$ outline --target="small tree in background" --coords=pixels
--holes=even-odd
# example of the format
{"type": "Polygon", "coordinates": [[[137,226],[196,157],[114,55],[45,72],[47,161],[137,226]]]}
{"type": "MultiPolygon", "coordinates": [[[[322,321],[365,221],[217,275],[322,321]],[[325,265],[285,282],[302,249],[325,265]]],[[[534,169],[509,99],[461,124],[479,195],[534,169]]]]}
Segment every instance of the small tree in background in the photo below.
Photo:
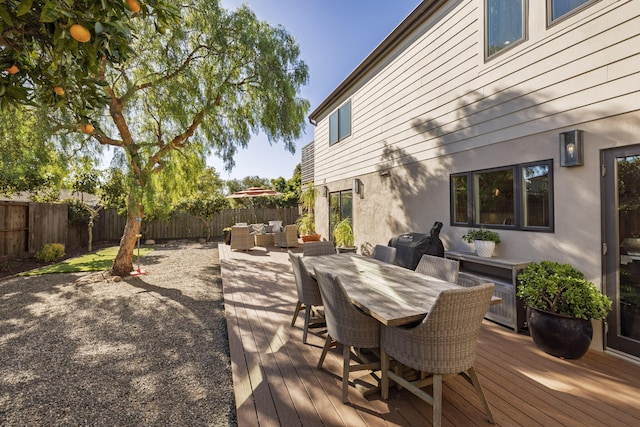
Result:
{"type": "Polygon", "coordinates": [[[218,172],[213,168],[207,168],[201,174],[198,180],[199,184],[197,190],[191,195],[183,199],[176,205],[175,209],[189,213],[201,221],[206,231],[206,241],[210,241],[211,237],[212,223],[214,217],[221,212],[224,208],[228,208],[229,204],[223,193],[224,183],[220,178],[218,172]]]}

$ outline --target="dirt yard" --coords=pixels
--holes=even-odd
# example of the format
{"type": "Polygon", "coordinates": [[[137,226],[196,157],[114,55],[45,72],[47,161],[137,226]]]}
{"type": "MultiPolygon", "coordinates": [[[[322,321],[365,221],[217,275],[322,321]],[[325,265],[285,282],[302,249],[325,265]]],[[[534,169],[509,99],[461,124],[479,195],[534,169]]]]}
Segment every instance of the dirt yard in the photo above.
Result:
{"type": "Polygon", "coordinates": [[[173,242],[159,246],[142,260],[142,267],[149,274],[117,281],[103,273],[63,274],[0,279],[0,426],[50,425],[237,425],[217,247],[217,243],[173,242]]]}

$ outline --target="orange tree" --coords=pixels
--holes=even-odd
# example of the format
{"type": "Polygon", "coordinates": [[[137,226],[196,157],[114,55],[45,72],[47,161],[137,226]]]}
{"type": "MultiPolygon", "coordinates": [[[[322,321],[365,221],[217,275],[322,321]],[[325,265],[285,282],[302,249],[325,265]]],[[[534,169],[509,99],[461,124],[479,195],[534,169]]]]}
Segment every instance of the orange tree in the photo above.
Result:
{"type": "Polygon", "coordinates": [[[142,5],[136,0],[64,0],[47,0],[43,1],[25,0],[2,0],[0,4],[0,105],[4,109],[13,104],[42,104],[60,107],[71,103],[78,107],[88,110],[101,107],[107,102],[101,80],[96,78],[101,67],[120,65],[136,53],[131,47],[135,33],[134,20],[139,19],[150,21],[160,30],[177,17],[177,10],[170,0],[145,0],[142,5]]]}
{"type": "MultiPolygon", "coordinates": [[[[140,2],[143,11],[136,15],[127,11],[119,25],[130,44],[118,52],[117,62],[112,51],[108,54],[98,51],[83,69],[86,75],[70,73],[71,82],[85,83],[78,99],[71,96],[70,83],[63,79],[55,84],[65,89],[63,102],[54,103],[58,108],[49,108],[49,120],[62,140],[75,133],[84,136],[84,144],[90,140],[115,149],[115,157],[125,176],[127,219],[120,247],[111,270],[112,274],[124,275],[133,270],[132,257],[142,218],[148,218],[197,187],[197,179],[208,155],[218,155],[230,169],[237,149],[247,145],[252,134],[261,131],[273,142],[283,142],[286,149],[293,152],[295,140],[301,136],[309,103],[298,96],[299,88],[308,80],[308,69],[292,36],[284,29],[260,21],[251,10],[244,6],[234,11],[224,10],[215,0],[187,0],[176,5],[176,21],[162,6],[163,2],[140,2]]],[[[96,23],[87,18],[82,22],[92,35],[97,34],[96,23]]],[[[35,100],[39,91],[24,83],[23,90],[35,100]]],[[[107,0],[100,2],[74,2],[78,4],[115,4],[107,0]]]]}

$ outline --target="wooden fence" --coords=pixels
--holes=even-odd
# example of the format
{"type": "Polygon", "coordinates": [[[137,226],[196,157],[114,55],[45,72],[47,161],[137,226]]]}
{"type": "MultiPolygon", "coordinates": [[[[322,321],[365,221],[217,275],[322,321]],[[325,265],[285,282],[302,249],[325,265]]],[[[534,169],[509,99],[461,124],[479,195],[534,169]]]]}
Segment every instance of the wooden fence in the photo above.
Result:
{"type": "MultiPolygon", "coordinates": [[[[69,247],[78,245],[86,248],[89,239],[86,225],[69,225],[68,220],[67,205],[24,202],[10,202],[0,201],[0,257],[23,256],[37,252],[46,243],[61,243],[69,247]]],[[[165,240],[178,239],[194,239],[207,237],[207,226],[213,239],[223,236],[223,229],[238,222],[257,223],[267,223],[271,220],[280,220],[284,225],[294,223],[299,215],[297,208],[257,208],[255,209],[228,209],[213,217],[206,225],[195,217],[186,213],[175,213],[168,221],[142,221],[143,239],[165,240]]],[[[93,241],[119,241],[123,233],[127,217],[118,215],[115,210],[100,211],[93,228],[93,241]]]]}
{"type": "MultiPolygon", "coordinates": [[[[271,220],[281,220],[283,225],[295,223],[299,215],[297,208],[257,208],[255,209],[226,209],[208,221],[208,226],[192,215],[183,212],[175,213],[166,221],[143,221],[141,227],[143,239],[165,240],[180,239],[203,238],[207,236],[207,227],[210,227],[211,237],[222,237],[223,229],[238,222],[257,223],[267,223],[271,220]]],[[[118,215],[114,210],[101,211],[95,223],[94,230],[94,241],[107,240],[119,240],[122,236],[127,217],[118,215]]]]}
{"type": "Polygon", "coordinates": [[[68,222],[67,204],[52,204],[25,202],[0,201],[0,257],[13,256],[22,256],[30,253],[34,253],[47,243],[58,243],[67,244],[68,222]]]}

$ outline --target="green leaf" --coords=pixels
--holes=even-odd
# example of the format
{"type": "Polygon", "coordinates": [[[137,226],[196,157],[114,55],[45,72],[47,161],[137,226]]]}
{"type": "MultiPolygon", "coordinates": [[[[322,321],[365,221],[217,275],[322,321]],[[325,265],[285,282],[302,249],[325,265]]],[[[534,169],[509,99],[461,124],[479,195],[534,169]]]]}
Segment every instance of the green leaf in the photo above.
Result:
{"type": "Polygon", "coordinates": [[[40,18],[40,22],[53,22],[60,18],[60,12],[57,7],[57,2],[53,1],[48,1],[44,6],[41,13],[40,18]]]}
{"type": "Polygon", "coordinates": [[[17,9],[17,16],[22,16],[28,13],[30,10],[32,6],[33,2],[33,0],[23,0],[19,5],[17,9]]]}
{"type": "Polygon", "coordinates": [[[4,5],[0,5],[0,17],[4,22],[10,26],[13,26],[13,22],[11,16],[8,11],[4,5]]]}

